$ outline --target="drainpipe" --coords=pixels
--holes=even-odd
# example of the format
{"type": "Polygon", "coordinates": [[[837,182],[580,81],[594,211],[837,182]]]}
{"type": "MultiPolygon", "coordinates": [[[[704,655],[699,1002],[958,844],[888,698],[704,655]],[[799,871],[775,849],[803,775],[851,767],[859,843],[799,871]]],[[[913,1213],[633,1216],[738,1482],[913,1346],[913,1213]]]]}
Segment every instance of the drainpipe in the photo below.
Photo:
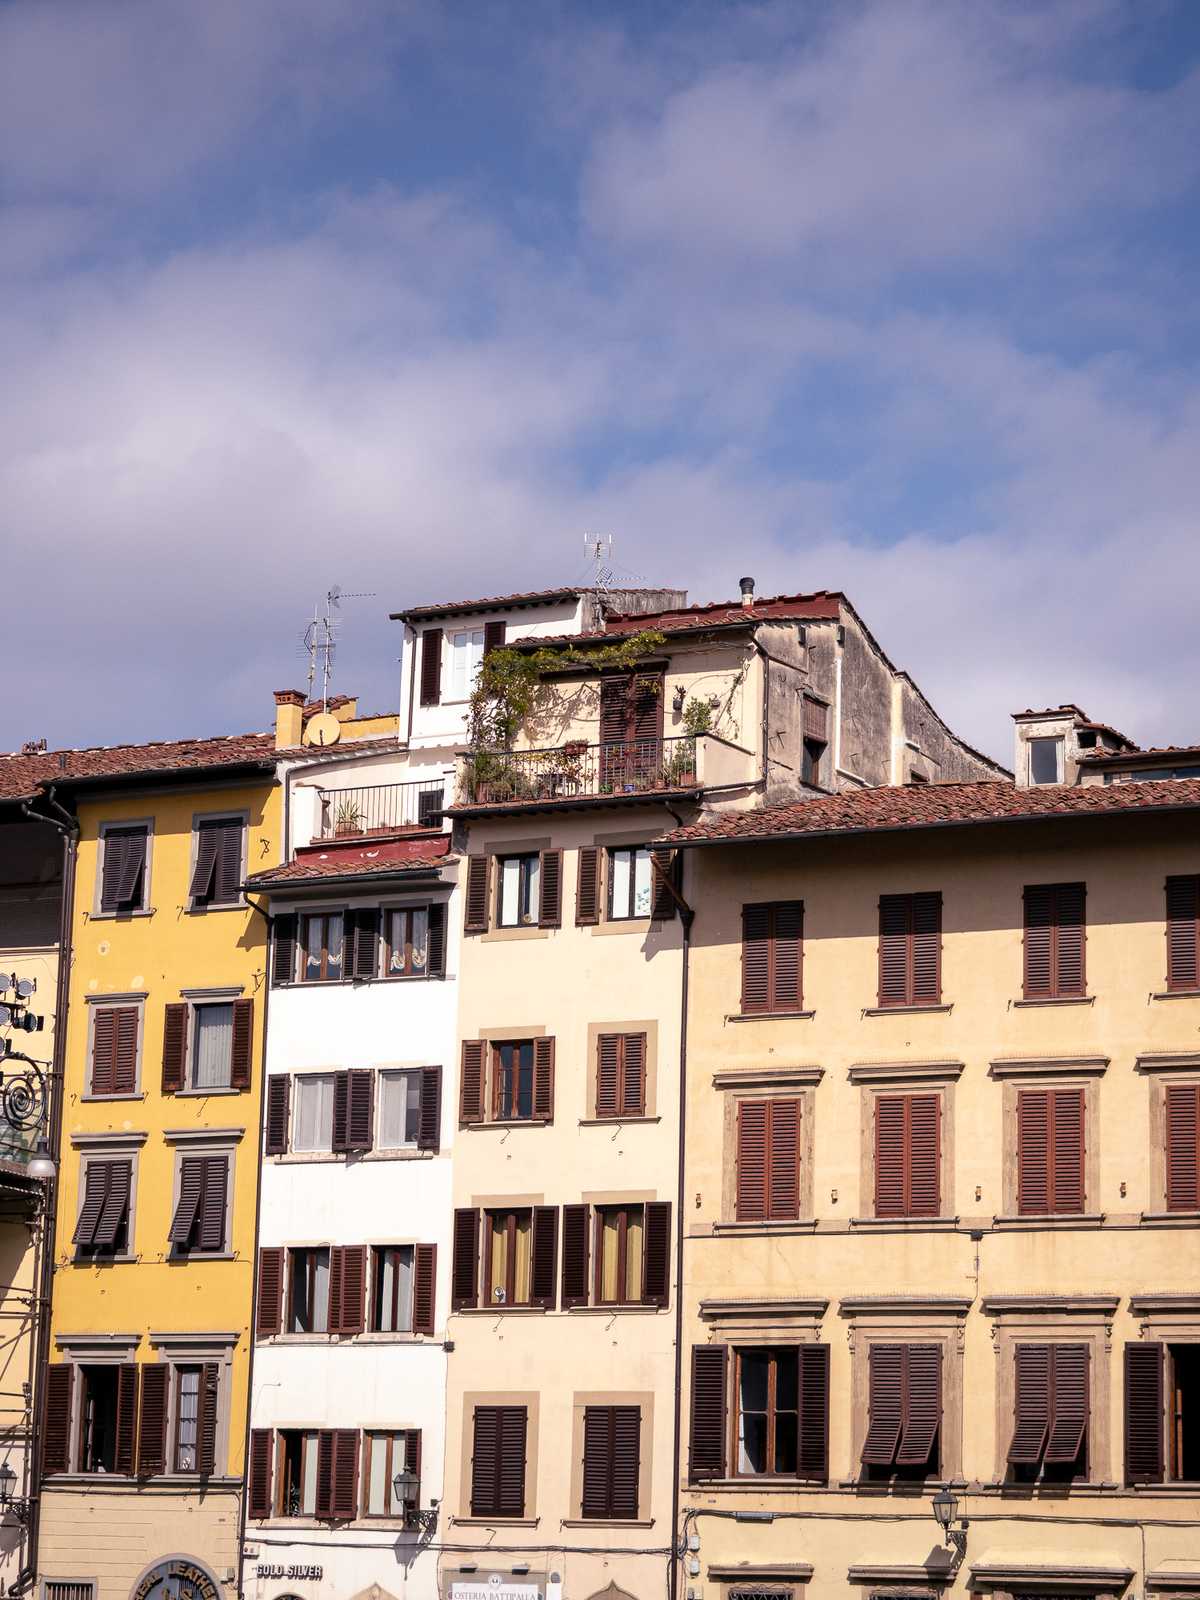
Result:
{"type": "Polygon", "coordinates": [[[768,786],[769,763],[768,758],[769,716],[769,666],[772,659],[756,635],[753,640],[754,649],[762,661],[763,683],[761,723],[762,760],[760,781],[765,802],[768,786]]]}

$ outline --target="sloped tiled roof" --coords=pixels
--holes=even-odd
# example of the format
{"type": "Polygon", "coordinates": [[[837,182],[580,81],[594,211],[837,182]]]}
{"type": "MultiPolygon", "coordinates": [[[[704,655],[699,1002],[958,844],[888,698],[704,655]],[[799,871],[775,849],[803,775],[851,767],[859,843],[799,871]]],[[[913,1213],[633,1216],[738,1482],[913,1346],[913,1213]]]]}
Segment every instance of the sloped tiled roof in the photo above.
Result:
{"type": "Polygon", "coordinates": [[[1135,745],[1128,749],[1119,751],[1097,750],[1079,757],[1081,763],[1128,766],[1140,765],[1147,761],[1152,762],[1162,758],[1177,757],[1200,757],[1200,745],[1155,747],[1140,748],[1135,745]]]}
{"type": "Polygon", "coordinates": [[[30,799],[43,785],[64,785],[113,778],[252,764],[273,767],[277,755],[273,732],[60,750],[28,754],[0,755],[0,800],[30,799]]]}
{"type": "Polygon", "coordinates": [[[717,627],[748,626],[764,621],[799,620],[837,620],[844,597],[838,592],[823,592],[757,599],[751,607],[744,607],[740,601],[724,601],[647,613],[620,613],[607,616],[602,630],[586,633],[545,637],[526,636],[510,641],[514,647],[539,647],[558,644],[589,644],[644,631],[656,631],[670,636],[717,627]]]}
{"type": "Polygon", "coordinates": [[[732,841],[889,831],[1074,816],[1112,815],[1142,811],[1182,810],[1200,807],[1200,778],[1113,785],[1017,787],[1001,782],[878,787],[768,808],[723,813],[665,835],[660,842],[687,845],[732,841]]]}
{"type": "Polygon", "coordinates": [[[267,887],[280,884],[302,884],[371,877],[399,871],[436,870],[451,860],[449,834],[441,834],[408,839],[353,843],[332,842],[325,846],[305,847],[292,861],[250,876],[247,880],[248,888],[267,887]]]}
{"type": "Polygon", "coordinates": [[[577,599],[589,590],[585,587],[561,587],[550,589],[474,599],[427,604],[410,608],[390,614],[390,620],[415,620],[476,611],[518,607],[541,603],[547,604],[577,599]]]}

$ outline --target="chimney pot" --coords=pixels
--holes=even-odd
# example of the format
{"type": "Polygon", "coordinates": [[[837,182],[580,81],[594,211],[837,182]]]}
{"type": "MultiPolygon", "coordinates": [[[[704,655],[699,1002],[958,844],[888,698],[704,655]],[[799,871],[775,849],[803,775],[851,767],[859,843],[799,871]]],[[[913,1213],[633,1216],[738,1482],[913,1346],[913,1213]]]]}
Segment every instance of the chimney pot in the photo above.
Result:
{"type": "Polygon", "coordinates": [[[280,749],[297,747],[301,743],[303,728],[305,696],[301,691],[290,689],[274,691],[276,708],[275,727],[275,748],[280,749]]]}
{"type": "Polygon", "coordinates": [[[739,586],[741,593],[742,606],[746,609],[750,609],[754,603],[755,580],[751,575],[739,579],[739,586]]]}

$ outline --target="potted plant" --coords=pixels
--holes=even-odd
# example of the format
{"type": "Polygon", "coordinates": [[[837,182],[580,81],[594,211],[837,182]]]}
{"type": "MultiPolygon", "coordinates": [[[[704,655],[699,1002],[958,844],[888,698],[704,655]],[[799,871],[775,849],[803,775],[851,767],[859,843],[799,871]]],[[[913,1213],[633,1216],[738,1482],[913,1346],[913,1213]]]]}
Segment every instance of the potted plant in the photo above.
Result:
{"type": "Polygon", "coordinates": [[[348,799],[339,803],[335,815],[335,834],[339,837],[363,832],[363,812],[356,801],[348,799]]]}

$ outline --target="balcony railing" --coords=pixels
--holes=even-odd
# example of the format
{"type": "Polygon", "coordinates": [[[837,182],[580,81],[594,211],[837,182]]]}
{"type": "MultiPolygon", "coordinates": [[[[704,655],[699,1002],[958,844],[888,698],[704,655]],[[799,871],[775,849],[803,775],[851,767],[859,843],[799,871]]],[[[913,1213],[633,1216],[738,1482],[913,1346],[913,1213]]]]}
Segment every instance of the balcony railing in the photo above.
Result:
{"type": "Polygon", "coordinates": [[[459,804],[513,804],[647,793],[695,787],[698,783],[696,737],[686,736],[596,744],[569,742],[551,749],[477,752],[463,759],[459,804]]]}
{"type": "Polygon", "coordinates": [[[320,836],[325,838],[391,831],[416,827],[441,828],[444,803],[444,783],[439,779],[318,791],[320,806],[320,836]]]}

